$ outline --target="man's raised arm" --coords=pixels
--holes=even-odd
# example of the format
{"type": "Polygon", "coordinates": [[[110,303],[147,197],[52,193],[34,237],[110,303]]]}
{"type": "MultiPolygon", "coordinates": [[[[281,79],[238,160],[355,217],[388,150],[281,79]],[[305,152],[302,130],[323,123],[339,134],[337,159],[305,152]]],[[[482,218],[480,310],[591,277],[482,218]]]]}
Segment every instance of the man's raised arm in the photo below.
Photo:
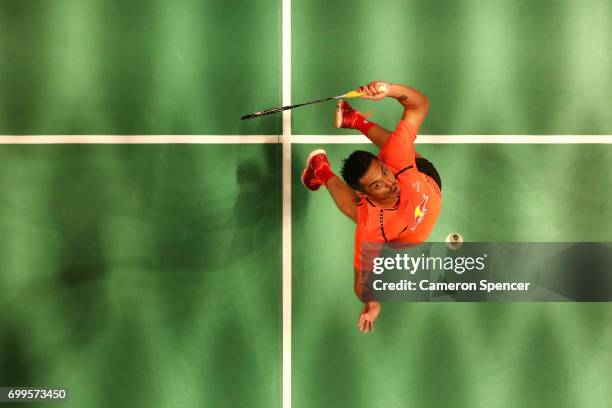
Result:
{"type": "MultiPolygon", "coordinates": [[[[366,99],[379,100],[387,97],[391,97],[397,99],[401,103],[404,108],[402,119],[411,124],[417,134],[426,116],[429,106],[428,98],[423,94],[414,88],[400,84],[393,84],[382,81],[374,81],[357,89],[357,90],[363,93],[362,98],[366,99]]],[[[378,145],[385,140],[373,140],[374,143],[378,145]]],[[[382,133],[381,137],[376,139],[384,138],[382,133]]]]}
{"type": "Polygon", "coordinates": [[[399,84],[391,84],[389,94],[388,96],[396,99],[404,106],[404,111],[402,119],[410,123],[414,128],[417,134],[426,116],[429,106],[428,98],[417,90],[407,86],[399,84]]]}

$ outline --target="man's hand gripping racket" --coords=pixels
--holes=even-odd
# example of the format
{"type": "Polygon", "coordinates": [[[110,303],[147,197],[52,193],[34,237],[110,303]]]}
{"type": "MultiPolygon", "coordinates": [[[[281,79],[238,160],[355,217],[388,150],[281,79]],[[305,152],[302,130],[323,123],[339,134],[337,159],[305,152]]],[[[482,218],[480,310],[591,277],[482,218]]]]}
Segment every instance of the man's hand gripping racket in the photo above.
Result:
{"type": "Polygon", "coordinates": [[[356,90],[345,93],[341,95],[323,98],[303,103],[269,109],[242,116],[241,120],[251,119],[275,113],[277,113],[295,108],[318,103],[330,100],[345,98],[353,98],[360,97],[366,99],[380,100],[388,95],[391,86],[388,83],[380,81],[374,81],[369,84],[360,87],[356,90]]]}

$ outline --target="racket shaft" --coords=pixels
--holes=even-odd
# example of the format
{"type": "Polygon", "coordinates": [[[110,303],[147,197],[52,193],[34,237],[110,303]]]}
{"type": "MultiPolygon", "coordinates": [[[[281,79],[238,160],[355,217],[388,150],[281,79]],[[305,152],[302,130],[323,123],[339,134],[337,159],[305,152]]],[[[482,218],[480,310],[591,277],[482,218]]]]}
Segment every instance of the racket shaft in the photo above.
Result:
{"type": "Polygon", "coordinates": [[[352,98],[360,96],[362,94],[356,91],[352,91],[342,95],[324,98],[293,105],[274,108],[269,109],[251,114],[246,115],[241,117],[241,120],[250,119],[276,113],[295,108],[308,105],[322,102],[343,97],[352,98]]]}

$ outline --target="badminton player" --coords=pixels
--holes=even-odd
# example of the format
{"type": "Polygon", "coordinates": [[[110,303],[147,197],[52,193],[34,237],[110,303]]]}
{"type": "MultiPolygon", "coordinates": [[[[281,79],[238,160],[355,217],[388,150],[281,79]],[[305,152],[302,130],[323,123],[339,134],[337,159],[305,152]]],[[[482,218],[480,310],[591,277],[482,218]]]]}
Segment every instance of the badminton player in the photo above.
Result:
{"type": "Polygon", "coordinates": [[[377,155],[364,151],[354,151],[344,162],[341,172],[342,180],[333,172],[324,150],[319,149],[310,153],[305,170],[302,174],[302,182],[310,191],[318,190],[322,185],[326,187],[339,210],[356,223],[354,265],[354,289],[358,298],[365,304],[358,319],[358,329],[363,332],[373,332],[374,322],[380,311],[380,303],[374,300],[369,292],[367,283],[370,273],[361,252],[361,243],[401,242],[417,244],[426,240],[435,225],[441,206],[441,179],[434,165],[415,151],[414,142],[427,113],[429,105],[428,98],[412,87],[379,81],[375,81],[358,88],[362,98],[377,101],[387,97],[395,98],[404,108],[402,116],[393,132],[373,123],[343,100],[339,100],[335,116],[334,127],[357,129],[380,149],[377,155]]]}

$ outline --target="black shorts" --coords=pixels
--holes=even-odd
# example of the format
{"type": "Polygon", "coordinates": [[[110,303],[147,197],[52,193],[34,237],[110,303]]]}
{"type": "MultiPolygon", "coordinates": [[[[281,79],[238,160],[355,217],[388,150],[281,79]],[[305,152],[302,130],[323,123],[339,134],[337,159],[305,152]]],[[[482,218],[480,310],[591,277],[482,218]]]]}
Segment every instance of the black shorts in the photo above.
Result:
{"type": "Polygon", "coordinates": [[[431,162],[424,158],[416,158],[416,166],[419,171],[427,175],[433,179],[438,185],[438,186],[442,192],[442,185],[440,176],[438,172],[434,166],[431,162]]]}

